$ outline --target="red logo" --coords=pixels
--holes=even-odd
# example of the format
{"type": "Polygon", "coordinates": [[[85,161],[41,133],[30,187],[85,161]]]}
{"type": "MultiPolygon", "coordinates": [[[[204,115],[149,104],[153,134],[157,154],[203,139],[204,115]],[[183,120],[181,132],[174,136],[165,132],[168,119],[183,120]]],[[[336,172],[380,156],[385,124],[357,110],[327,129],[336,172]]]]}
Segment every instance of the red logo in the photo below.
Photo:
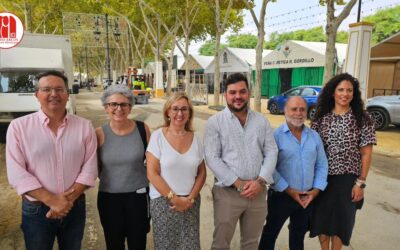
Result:
{"type": "Polygon", "coordinates": [[[20,19],[15,15],[11,13],[5,12],[0,12],[0,48],[11,48],[17,45],[22,39],[24,31],[23,25],[20,19]]]}

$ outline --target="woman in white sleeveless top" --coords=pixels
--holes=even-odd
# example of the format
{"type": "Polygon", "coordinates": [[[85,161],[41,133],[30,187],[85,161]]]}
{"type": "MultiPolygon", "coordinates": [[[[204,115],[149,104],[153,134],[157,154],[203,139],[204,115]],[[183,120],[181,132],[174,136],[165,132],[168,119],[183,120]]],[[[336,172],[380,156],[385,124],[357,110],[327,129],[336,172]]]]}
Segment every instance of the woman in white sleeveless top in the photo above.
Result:
{"type": "Polygon", "coordinates": [[[205,164],[203,158],[203,146],[201,140],[194,133],[192,128],[193,112],[193,107],[191,102],[185,93],[175,93],[165,104],[163,109],[164,125],[153,133],[150,139],[146,154],[147,160],[147,173],[150,184],[150,210],[152,218],[154,245],[155,249],[165,250],[190,249],[200,249],[199,225],[200,199],[199,193],[204,184],[206,176],[205,164]]]}

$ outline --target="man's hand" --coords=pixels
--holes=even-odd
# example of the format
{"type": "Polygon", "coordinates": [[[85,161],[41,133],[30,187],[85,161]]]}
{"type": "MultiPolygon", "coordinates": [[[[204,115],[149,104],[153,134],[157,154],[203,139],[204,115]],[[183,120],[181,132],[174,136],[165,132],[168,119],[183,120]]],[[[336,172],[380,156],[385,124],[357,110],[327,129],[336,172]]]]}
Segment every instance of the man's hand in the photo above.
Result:
{"type": "Polygon", "coordinates": [[[242,196],[248,199],[252,199],[251,200],[255,199],[258,195],[263,189],[263,188],[260,183],[256,180],[252,180],[250,181],[246,181],[243,187],[243,191],[239,194],[242,196]]]}
{"type": "Polygon", "coordinates": [[[356,202],[361,200],[364,196],[364,190],[356,185],[354,185],[352,189],[352,202],[356,202]]]}
{"type": "Polygon", "coordinates": [[[73,202],[69,200],[68,199],[68,195],[72,194],[75,191],[72,189],[62,194],[54,195],[48,200],[45,204],[50,207],[50,209],[46,215],[47,218],[52,219],[59,219],[66,216],[72,208],[73,206],[73,202]]]}
{"type": "Polygon", "coordinates": [[[315,198],[319,193],[320,191],[319,189],[313,188],[313,189],[305,193],[306,195],[302,197],[303,199],[303,204],[304,206],[302,207],[306,208],[315,198]]]}
{"type": "Polygon", "coordinates": [[[305,204],[305,199],[306,193],[292,188],[288,187],[285,191],[289,196],[304,208],[306,207],[305,204]]]}

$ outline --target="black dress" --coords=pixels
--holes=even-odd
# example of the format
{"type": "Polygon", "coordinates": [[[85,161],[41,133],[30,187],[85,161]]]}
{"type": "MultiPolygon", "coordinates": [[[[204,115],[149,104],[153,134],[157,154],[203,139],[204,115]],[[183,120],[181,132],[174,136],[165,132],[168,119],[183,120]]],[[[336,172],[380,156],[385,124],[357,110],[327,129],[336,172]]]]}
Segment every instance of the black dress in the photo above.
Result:
{"type": "Polygon", "coordinates": [[[355,117],[351,110],[345,114],[339,115],[330,112],[317,121],[314,121],[311,127],[319,133],[324,144],[329,166],[328,173],[328,184],[326,189],[318,195],[314,204],[314,210],[311,222],[310,237],[314,237],[322,234],[330,236],[338,236],[344,245],[349,245],[352,232],[355,222],[355,216],[357,208],[361,206],[363,201],[356,203],[352,202],[351,192],[355,181],[361,172],[361,157],[360,148],[367,145],[376,144],[375,131],[372,119],[366,114],[362,128],[357,128],[355,117]]]}

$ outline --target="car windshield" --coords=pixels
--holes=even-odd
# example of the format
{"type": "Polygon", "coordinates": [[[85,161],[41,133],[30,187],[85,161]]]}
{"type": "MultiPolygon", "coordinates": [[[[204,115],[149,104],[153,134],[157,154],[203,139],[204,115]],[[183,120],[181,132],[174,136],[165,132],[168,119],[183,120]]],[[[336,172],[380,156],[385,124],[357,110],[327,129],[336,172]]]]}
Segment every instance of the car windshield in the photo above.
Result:
{"type": "Polygon", "coordinates": [[[0,93],[31,93],[35,92],[35,87],[37,83],[36,78],[36,76],[37,72],[25,71],[19,71],[17,72],[0,72],[0,93]]]}

